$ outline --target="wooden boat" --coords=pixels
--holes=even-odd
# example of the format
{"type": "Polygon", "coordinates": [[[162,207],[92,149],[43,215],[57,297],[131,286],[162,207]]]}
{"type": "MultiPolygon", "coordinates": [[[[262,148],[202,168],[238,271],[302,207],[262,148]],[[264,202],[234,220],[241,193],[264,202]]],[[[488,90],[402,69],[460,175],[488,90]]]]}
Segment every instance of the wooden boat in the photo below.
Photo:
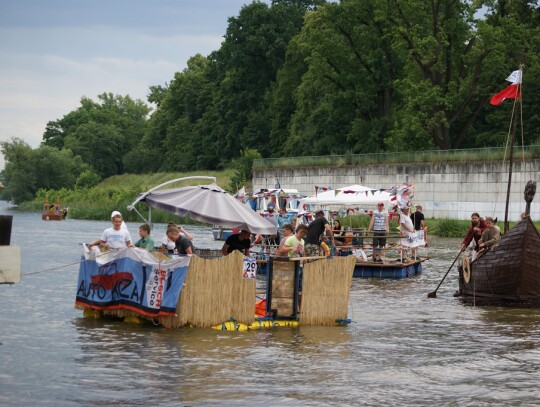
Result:
{"type": "Polygon", "coordinates": [[[62,208],[60,201],[58,199],[54,205],[50,205],[48,200],[46,197],[45,199],[42,212],[42,220],[47,221],[58,221],[65,220],[68,214],[69,208],[62,208]]]}
{"type": "Polygon", "coordinates": [[[478,304],[503,305],[518,305],[540,307],[540,234],[531,220],[530,216],[526,216],[501,238],[495,246],[481,255],[469,265],[465,264],[459,267],[459,290],[458,294],[464,302],[478,304]]]}
{"type": "MultiPolygon", "coordinates": [[[[508,212],[510,191],[512,176],[512,162],[516,129],[518,118],[512,117],[508,186],[506,203],[504,236],[490,249],[480,255],[470,264],[466,260],[459,268],[459,291],[455,294],[465,302],[476,304],[532,306],[540,307],[540,235],[530,218],[530,206],[536,191],[536,182],[529,181],[525,188],[526,210],[524,214],[524,218],[508,231],[508,212]]],[[[521,69],[510,76],[518,73],[517,89],[512,96],[507,96],[515,99],[515,104],[521,103],[521,69]]],[[[515,112],[521,111],[518,105],[513,107],[515,112]]]]}

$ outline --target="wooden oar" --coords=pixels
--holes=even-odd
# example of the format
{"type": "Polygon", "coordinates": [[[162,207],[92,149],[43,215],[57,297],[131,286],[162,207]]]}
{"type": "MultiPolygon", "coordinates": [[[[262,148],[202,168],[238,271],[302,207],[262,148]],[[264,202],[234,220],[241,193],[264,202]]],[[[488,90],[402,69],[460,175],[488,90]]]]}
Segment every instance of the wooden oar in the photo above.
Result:
{"type": "Polygon", "coordinates": [[[429,293],[427,297],[430,298],[436,298],[436,293],[439,288],[445,279],[457,260],[463,251],[464,250],[460,250],[460,251],[454,260],[444,276],[440,282],[437,287],[433,292],[429,293]]]}

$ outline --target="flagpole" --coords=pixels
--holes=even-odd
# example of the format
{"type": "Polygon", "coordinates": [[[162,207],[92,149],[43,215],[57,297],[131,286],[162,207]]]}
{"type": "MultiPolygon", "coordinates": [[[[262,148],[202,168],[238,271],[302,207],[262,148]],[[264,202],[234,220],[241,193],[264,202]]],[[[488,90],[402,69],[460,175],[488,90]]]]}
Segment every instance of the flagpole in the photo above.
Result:
{"type": "MultiPolygon", "coordinates": [[[[505,208],[504,229],[504,235],[508,232],[509,227],[508,216],[510,195],[512,174],[513,172],[513,157],[515,140],[515,136],[517,125],[517,112],[521,110],[516,108],[518,103],[521,103],[521,97],[516,97],[515,102],[512,114],[512,121],[511,142],[509,160],[509,172],[507,188],[507,192],[505,208]]],[[[521,79],[516,89],[516,95],[521,95],[521,79]]],[[[522,67],[521,65],[519,70],[520,74],[520,78],[522,78],[522,67]]]]}

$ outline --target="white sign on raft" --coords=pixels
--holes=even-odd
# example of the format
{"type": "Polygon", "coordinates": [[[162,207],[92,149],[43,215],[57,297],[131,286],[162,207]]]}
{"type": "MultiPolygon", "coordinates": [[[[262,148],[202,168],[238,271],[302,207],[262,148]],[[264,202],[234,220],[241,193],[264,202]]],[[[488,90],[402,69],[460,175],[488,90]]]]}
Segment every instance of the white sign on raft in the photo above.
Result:
{"type": "Polygon", "coordinates": [[[246,257],[248,258],[244,258],[244,266],[243,277],[246,279],[255,279],[256,277],[256,272],[257,266],[256,259],[251,257],[246,257]]]}
{"type": "Polygon", "coordinates": [[[400,239],[400,242],[402,246],[411,248],[422,247],[425,245],[424,236],[424,232],[423,230],[419,230],[409,234],[409,235],[405,237],[400,239]]]}

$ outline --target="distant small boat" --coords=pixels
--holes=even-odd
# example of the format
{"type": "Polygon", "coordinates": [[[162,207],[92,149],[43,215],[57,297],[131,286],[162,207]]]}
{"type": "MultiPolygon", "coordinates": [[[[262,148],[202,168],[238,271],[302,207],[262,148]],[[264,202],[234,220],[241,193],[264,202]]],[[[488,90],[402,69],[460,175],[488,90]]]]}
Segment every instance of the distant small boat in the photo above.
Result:
{"type": "Polygon", "coordinates": [[[233,234],[239,233],[241,231],[238,229],[233,229],[223,228],[217,225],[213,227],[212,232],[214,240],[223,241],[227,240],[227,238],[233,234]]]}
{"type": "Polygon", "coordinates": [[[45,199],[42,212],[42,220],[47,221],[56,221],[65,220],[68,214],[69,208],[62,208],[61,205],[60,200],[57,200],[55,204],[51,205],[46,197],[45,199]]]}

